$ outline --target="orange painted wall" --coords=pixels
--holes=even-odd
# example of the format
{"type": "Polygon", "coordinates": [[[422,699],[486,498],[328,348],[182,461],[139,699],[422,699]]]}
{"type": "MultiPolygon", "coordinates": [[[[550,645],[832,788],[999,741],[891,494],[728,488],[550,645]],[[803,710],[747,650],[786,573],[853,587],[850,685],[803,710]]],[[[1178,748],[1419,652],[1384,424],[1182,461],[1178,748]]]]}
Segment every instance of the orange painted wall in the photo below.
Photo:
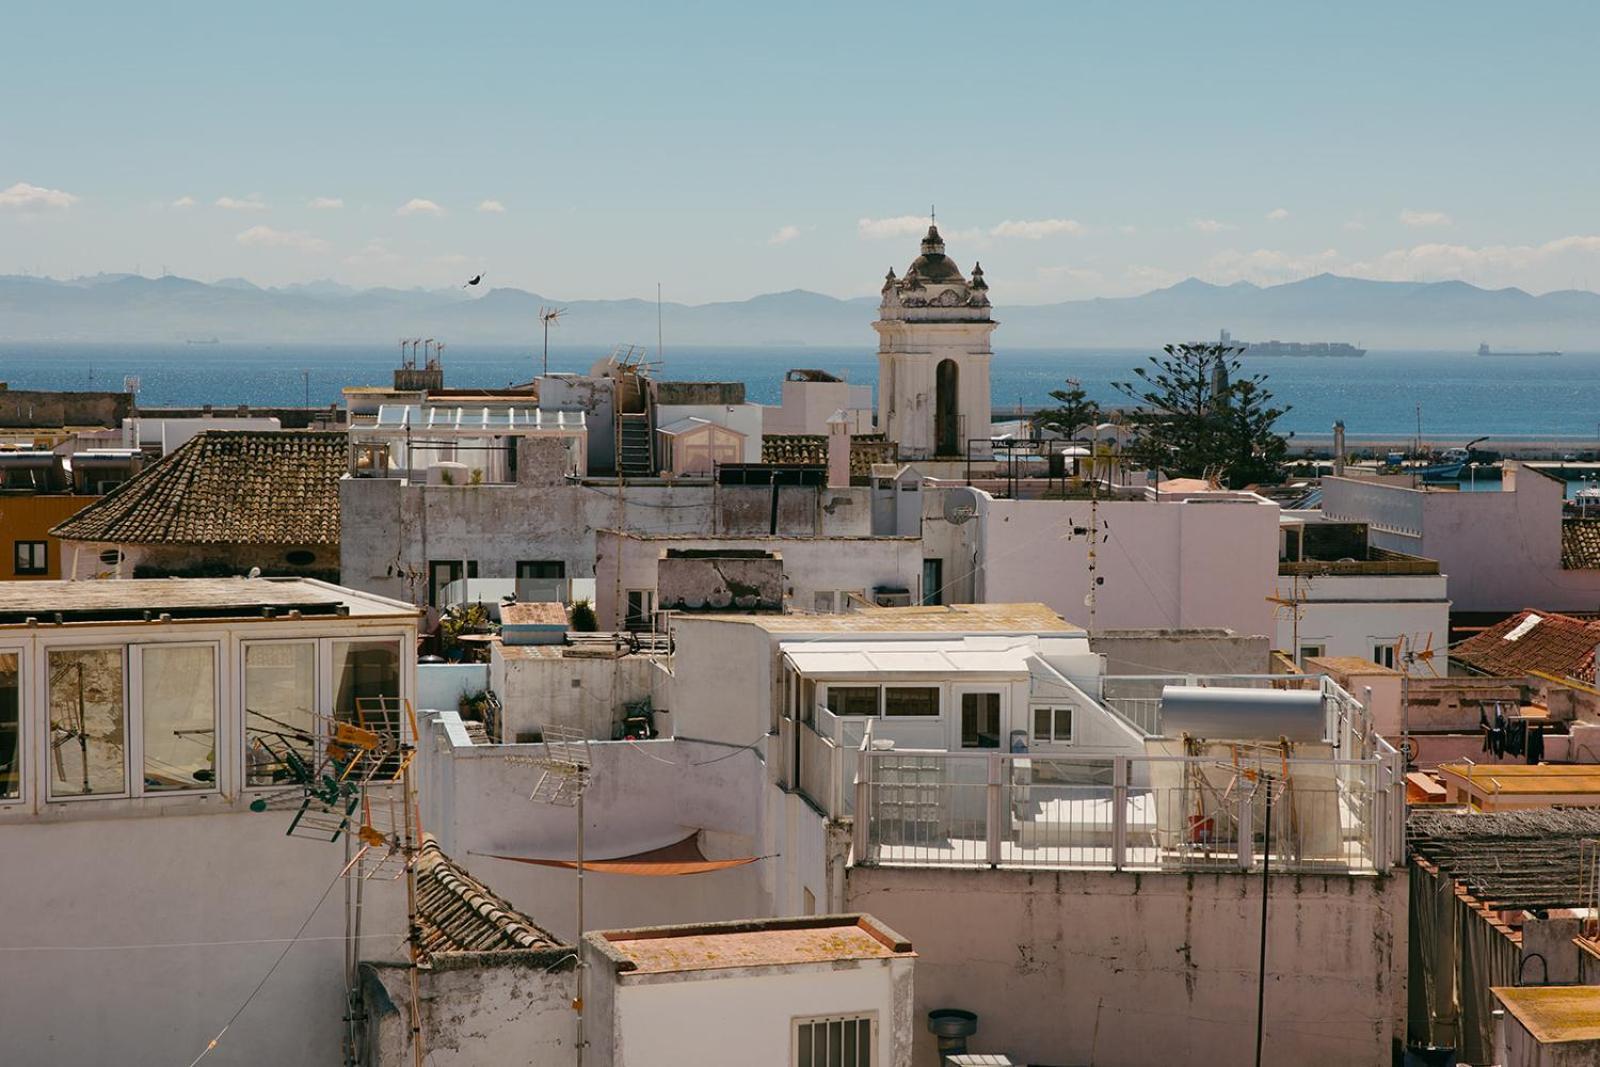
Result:
{"type": "Polygon", "coordinates": [[[0,495],[0,580],[58,579],[62,576],[61,542],[48,535],[47,531],[99,498],[85,495],[0,495]],[[15,542],[44,539],[48,544],[48,573],[40,575],[19,575],[15,573],[16,556],[15,542]]]}

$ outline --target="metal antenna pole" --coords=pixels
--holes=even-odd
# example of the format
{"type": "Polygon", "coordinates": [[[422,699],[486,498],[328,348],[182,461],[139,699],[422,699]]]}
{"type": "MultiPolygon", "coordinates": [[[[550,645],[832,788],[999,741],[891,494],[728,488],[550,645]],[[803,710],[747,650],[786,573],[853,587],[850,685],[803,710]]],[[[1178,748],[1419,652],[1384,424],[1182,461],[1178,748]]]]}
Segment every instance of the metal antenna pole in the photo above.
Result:
{"type": "Polygon", "coordinates": [[[1255,1054],[1255,1067],[1261,1067],[1264,1030],[1264,1001],[1267,953],[1268,914],[1270,858],[1272,847],[1272,777],[1263,773],[1262,778],[1267,788],[1263,842],[1262,885],[1262,901],[1259,948],[1258,995],[1255,1054]]]}
{"type": "Polygon", "coordinates": [[[584,1016],[584,998],[586,991],[584,949],[584,799],[581,791],[576,804],[577,820],[576,872],[577,878],[576,908],[577,912],[577,932],[576,997],[574,1005],[576,1014],[576,1067],[582,1067],[584,1060],[585,1039],[584,1016]]]}

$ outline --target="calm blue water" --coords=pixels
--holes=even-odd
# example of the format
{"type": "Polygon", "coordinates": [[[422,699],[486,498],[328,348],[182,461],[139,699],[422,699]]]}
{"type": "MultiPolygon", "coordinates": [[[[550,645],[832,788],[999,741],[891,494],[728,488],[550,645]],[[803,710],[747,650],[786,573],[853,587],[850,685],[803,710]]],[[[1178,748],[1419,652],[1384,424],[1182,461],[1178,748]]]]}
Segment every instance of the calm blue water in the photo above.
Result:
{"type": "MultiPolygon", "coordinates": [[[[1334,420],[1343,417],[1350,435],[1414,435],[1417,405],[1422,404],[1422,435],[1431,441],[1481,435],[1571,437],[1591,442],[1600,436],[1600,355],[1569,354],[1555,359],[1484,358],[1462,353],[1374,352],[1361,359],[1246,359],[1246,370],[1267,372],[1271,391],[1294,408],[1279,424],[1285,430],[1327,434],[1334,420]]],[[[212,404],[299,405],[308,397],[315,406],[337,401],[344,386],[389,384],[398,353],[394,345],[360,346],[226,344],[193,346],[162,344],[0,343],[0,378],[18,389],[120,388],[126,374],[141,378],[140,402],[150,406],[212,404]]],[[[794,367],[823,368],[858,382],[873,383],[877,374],[874,349],[861,348],[781,347],[667,349],[663,378],[746,381],[751,402],[776,403],[784,371],[794,367]]],[[[1068,376],[1079,378],[1092,397],[1106,404],[1121,400],[1109,383],[1128,377],[1144,350],[1000,350],[993,360],[992,388],[995,405],[1039,403],[1068,376]]],[[[536,371],[538,352],[533,347],[450,345],[446,354],[446,381],[453,386],[500,386],[527,379],[536,371]]],[[[559,347],[551,350],[551,370],[584,371],[603,353],[600,348],[559,347]]]]}

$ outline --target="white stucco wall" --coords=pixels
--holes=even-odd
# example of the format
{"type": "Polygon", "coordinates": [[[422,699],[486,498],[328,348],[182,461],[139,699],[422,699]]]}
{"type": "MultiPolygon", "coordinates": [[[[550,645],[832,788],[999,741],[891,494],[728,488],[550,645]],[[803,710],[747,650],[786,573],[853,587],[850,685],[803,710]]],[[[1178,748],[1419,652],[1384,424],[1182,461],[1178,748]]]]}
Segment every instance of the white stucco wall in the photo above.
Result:
{"type": "Polygon", "coordinates": [[[873,433],[874,419],[871,385],[855,385],[848,382],[797,382],[785,380],[781,385],[781,405],[763,407],[762,433],[775,435],[794,434],[823,435],[827,433],[827,420],[838,411],[844,410],[851,421],[851,433],[858,434],[873,433]]]}
{"type": "MultiPolygon", "coordinates": [[[[539,804],[528,799],[540,770],[508,760],[507,756],[540,756],[543,745],[457,746],[435,740],[444,731],[430,722],[419,758],[423,780],[423,823],[436,835],[443,850],[558,937],[575,937],[576,880],[574,871],[491,859],[491,854],[571,860],[576,852],[577,811],[573,808],[539,804]]],[[[584,796],[585,852],[589,859],[615,858],[671,844],[698,830],[708,857],[765,856],[764,769],[757,751],[668,740],[604,743],[592,744],[592,783],[584,796]]],[[[588,872],[584,878],[587,929],[756,917],[768,914],[765,860],[728,870],[675,878],[641,877],[588,872]]]]}
{"type": "MultiPolygon", "coordinates": [[[[1227,627],[1242,635],[1274,633],[1273,611],[1267,597],[1277,581],[1278,507],[1258,498],[1173,501],[1103,501],[1097,506],[1103,540],[1096,544],[1098,585],[1095,628],[1227,627]]],[[[1090,501],[997,500],[979,491],[977,544],[980,562],[976,600],[991,603],[1042,601],[1074,623],[1088,624],[1085,596],[1088,591],[1087,536],[1071,536],[1072,529],[1090,527],[1090,501]]]]}
{"type": "MultiPolygon", "coordinates": [[[[286,837],[290,812],[0,823],[0,850],[8,857],[0,884],[0,1020],[5,1062],[19,1064],[188,1063],[201,1053],[265,975],[346,861],[344,845],[286,837]]],[[[344,1005],[343,884],[334,886],[297,945],[204,1062],[208,1064],[340,1064],[344,1005]]],[[[363,952],[387,953],[405,934],[405,883],[374,878],[365,888],[363,952]]]]}
{"type": "MultiPolygon", "coordinates": [[[[1290,614],[1294,609],[1286,606],[1277,616],[1275,648],[1297,655],[1296,635],[1300,646],[1321,646],[1325,655],[1372,659],[1375,645],[1392,646],[1403,635],[1420,651],[1427,646],[1442,652],[1448,645],[1449,604],[1446,576],[1327,576],[1294,578],[1290,576],[1279,576],[1276,596],[1299,601],[1298,628],[1290,614]]],[[[1418,676],[1438,673],[1419,662],[1410,671],[1418,676]]],[[[1402,660],[1396,655],[1395,669],[1405,669],[1402,660]]]]}
{"type": "Polygon", "coordinates": [[[597,1067],[746,1067],[753,1064],[778,1065],[791,1063],[794,1019],[814,1016],[875,1014],[877,1021],[873,1063],[885,1067],[910,1067],[912,960],[899,958],[723,970],[615,976],[604,962],[594,965],[595,981],[614,981],[610,1019],[597,1018],[594,1023],[610,1039],[610,1048],[597,1041],[597,1067]]]}
{"type": "MultiPolygon", "coordinates": [[[[936,1008],[962,1008],[980,1015],[972,1050],[1008,1054],[1015,1062],[1092,1063],[1100,1067],[1144,1067],[1158,1063],[1227,1067],[1253,1062],[1261,878],[1232,874],[1144,874],[1080,871],[1045,872],[851,867],[846,908],[870,912],[917,946],[916,1016],[936,1008]]],[[[1274,876],[1269,915],[1265,1064],[1388,1064],[1405,1005],[1407,880],[1396,874],[1383,877],[1274,876]]],[[[917,1062],[933,1062],[933,1039],[919,1026],[917,1062]]]]}

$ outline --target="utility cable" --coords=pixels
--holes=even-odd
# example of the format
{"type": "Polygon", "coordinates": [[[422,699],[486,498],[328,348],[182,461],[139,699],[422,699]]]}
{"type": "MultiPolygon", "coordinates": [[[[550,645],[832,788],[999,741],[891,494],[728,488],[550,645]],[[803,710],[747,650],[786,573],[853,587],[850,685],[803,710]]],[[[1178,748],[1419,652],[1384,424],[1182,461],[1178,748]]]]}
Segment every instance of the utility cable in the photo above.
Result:
{"type": "Polygon", "coordinates": [[[188,1067],[194,1067],[212,1051],[216,1048],[233,1023],[237,1021],[273,975],[302,936],[333,889],[348,873],[355,859],[341,868],[323,891],[313,907],[272,965],[239,1007],[188,1067]]]}

